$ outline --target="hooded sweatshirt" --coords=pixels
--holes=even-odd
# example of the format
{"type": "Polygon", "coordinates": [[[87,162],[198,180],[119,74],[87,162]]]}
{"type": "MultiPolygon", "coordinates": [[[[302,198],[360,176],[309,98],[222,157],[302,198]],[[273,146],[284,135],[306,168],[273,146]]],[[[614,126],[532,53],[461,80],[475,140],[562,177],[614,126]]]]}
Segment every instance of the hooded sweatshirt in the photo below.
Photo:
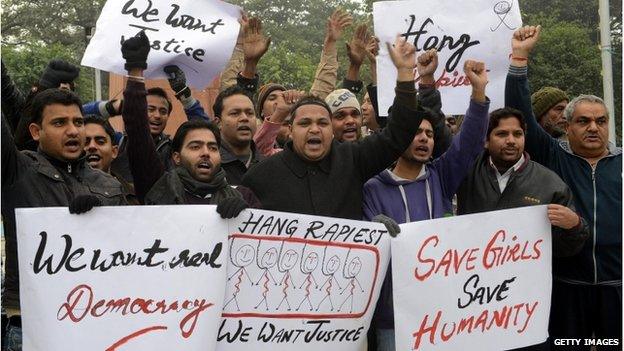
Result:
{"type": "MultiPolygon", "coordinates": [[[[448,215],[452,215],[452,198],[477,157],[483,150],[488,121],[489,100],[483,104],[471,101],[460,133],[453,138],[450,148],[441,156],[430,163],[423,165],[423,170],[415,180],[398,180],[389,170],[385,170],[367,182],[364,187],[364,200],[363,209],[366,220],[370,220],[378,214],[383,214],[393,219],[398,223],[403,223],[438,218],[448,215]]],[[[374,317],[374,323],[378,329],[394,329],[391,274],[387,274],[384,281],[374,317]]]]}

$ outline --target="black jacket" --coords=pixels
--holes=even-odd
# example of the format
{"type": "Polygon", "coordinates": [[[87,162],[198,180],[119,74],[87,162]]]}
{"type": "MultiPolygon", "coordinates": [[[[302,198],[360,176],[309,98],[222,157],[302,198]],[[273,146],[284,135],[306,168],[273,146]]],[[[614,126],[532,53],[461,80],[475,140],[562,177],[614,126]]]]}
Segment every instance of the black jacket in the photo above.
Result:
{"type": "Polygon", "coordinates": [[[75,196],[89,194],[97,196],[105,206],[126,204],[121,184],[110,175],[99,170],[92,169],[83,159],[70,163],[65,163],[52,159],[40,152],[25,151],[19,152],[15,145],[5,119],[2,119],[2,215],[4,223],[6,246],[6,271],[5,290],[2,300],[3,306],[10,308],[20,308],[19,301],[19,283],[15,215],[16,208],[68,206],[75,196]]]}
{"type": "MultiPolygon", "coordinates": [[[[569,207],[574,210],[571,191],[565,183],[553,172],[539,164],[530,160],[529,155],[525,153],[525,162],[518,170],[512,173],[502,194],[501,193],[494,168],[489,164],[489,154],[485,151],[477,159],[472,170],[464,180],[457,193],[458,207],[458,214],[468,214],[536,205],[557,204],[569,207]]],[[[589,234],[589,229],[583,218],[578,226],[569,230],[552,226],[553,250],[553,255],[559,257],[574,255],[580,251],[589,234]]]]}
{"type": "Polygon", "coordinates": [[[333,140],[329,154],[321,161],[314,163],[309,163],[300,158],[292,149],[292,142],[288,142],[283,151],[261,162],[249,170],[243,179],[243,184],[251,189],[259,199],[265,209],[306,214],[319,215],[361,220],[363,216],[362,207],[362,195],[363,183],[387,167],[398,158],[410,144],[422,120],[422,111],[417,110],[416,93],[413,82],[400,82],[397,86],[392,118],[388,122],[388,126],[380,133],[375,134],[356,142],[339,143],[333,140]]]}

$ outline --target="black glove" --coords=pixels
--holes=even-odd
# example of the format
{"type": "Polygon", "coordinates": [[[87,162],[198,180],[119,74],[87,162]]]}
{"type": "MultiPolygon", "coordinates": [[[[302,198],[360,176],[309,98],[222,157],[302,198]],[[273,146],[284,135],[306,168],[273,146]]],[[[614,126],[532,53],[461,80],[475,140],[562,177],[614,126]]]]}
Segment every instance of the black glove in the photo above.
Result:
{"type": "Polygon", "coordinates": [[[123,58],[126,60],[125,69],[129,71],[134,68],[147,69],[147,59],[150,48],[150,43],[148,38],[144,31],[141,31],[135,36],[124,41],[121,48],[123,58]]]}
{"type": "Polygon", "coordinates": [[[385,225],[387,230],[391,237],[396,237],[400,232],[401,231],[399,226],[396,221],[395,221],[391,218],[382,214],[379,214],[372,219],[373,222],[376,222],[381,223],[385,225]]]}
{"type": "Polygon", "coordinates": [[[73,199],[69,205],[69,212],[73,214],[81,214],[90,211],[93,207],[97,206],[101,206],[102,204],[101,200],[97,197],[93,195],[78,195],[73,199]]]}
{"type": "Polygon", "coordinates": [[[171,87],[174,91],[176,96],[178,99],[190,97],[192,91],[188,88],[184,71],[175,65],[169,65],[164,67],[164,71],[168,76],[168,80],[171,87]]]}
{"type": "Polygon", "coordinates": [[[40,76],[39,84],[42,89],[58,88],[61,83],[72,83],[78,76],[80,71],[79,67],[62,60],[56,59],[49,62],[41,77],[40,76]]]}
{"type": "Polygon", "coordinates": [[[228,197],[230,198],[225,198],[219,201],[217,205],[217,211],[223,219],[228,219],[233,218],[238,216],[244,209],[248,208],[248,205],[244,199],[237,197],[228,197]]]}

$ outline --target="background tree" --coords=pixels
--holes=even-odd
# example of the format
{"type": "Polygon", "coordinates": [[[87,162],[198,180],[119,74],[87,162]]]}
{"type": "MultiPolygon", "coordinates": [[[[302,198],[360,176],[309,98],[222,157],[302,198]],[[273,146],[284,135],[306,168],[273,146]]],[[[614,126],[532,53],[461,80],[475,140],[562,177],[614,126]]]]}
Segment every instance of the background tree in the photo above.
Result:
{"type": "MultiPolygon", "coordinates": [[[[344,32],[341,41],[337,43],[340,66],[338,73],[339,83],[344,77],[348,62],[345,47],[358,23],[367,23],[372,32],[372,0],[230,0],[241,6],[250,14],[261,17],[265,31],[272,37],[271,47],[258,66],[262,82],[278,82],[294,88],[309,89],[319,60],[325,33],[325,23],[332,11],[339,6],[352,14],[355,23],[344,32]]],[[[31,84],[37,80],[49,60],[56,57],[63,58],[75,64],[80,62],[88,40],[87,34],[95,24],[105,0],[1,0],[2,55],[11,74],[22,90],[28,90],[31,84]]],[[[523,22],[543,25],[542,39],[531,59],[529,79],[534,90],[546,85],[561,87],[571,94],[588,93],[602,96],[598,1],[564,0],[521,0],[523,22]]],[[[622,94],[622,1],[610,1],[616,127],[618,143],[621,138],[622,94]]],[[[84,100],[93,99],[93,69],[82,67],[77,89],[84,100]]],[[[369,79],[369,66],[364,65],[359,77],[367,83],[369,79]]],[[[104,95],[107,90],[107,80],[104,73],[104,95]]]]}

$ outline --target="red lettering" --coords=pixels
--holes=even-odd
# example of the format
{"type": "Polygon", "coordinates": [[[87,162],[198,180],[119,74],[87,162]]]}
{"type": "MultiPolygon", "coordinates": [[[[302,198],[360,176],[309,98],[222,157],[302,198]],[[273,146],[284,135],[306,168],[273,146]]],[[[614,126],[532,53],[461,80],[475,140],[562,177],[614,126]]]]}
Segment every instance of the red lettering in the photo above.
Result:
{"type": "Polygon", "coordinates": [[[432,264],[427,272],[423,274],[419,274],[418,267],[414,271],[415,278],[418,280],[423,281],[429,277],[433,271],[435,267],[435,260],[429,258],[425,260],[422,256],[424,248],[432,241],[436,241],[433,245],[435,248],[439,242],[438,236],[434,235],[426,239],[423,244],[420,248],[418,252],[417,258],[418,262],[428,264],[432,264]]]}

